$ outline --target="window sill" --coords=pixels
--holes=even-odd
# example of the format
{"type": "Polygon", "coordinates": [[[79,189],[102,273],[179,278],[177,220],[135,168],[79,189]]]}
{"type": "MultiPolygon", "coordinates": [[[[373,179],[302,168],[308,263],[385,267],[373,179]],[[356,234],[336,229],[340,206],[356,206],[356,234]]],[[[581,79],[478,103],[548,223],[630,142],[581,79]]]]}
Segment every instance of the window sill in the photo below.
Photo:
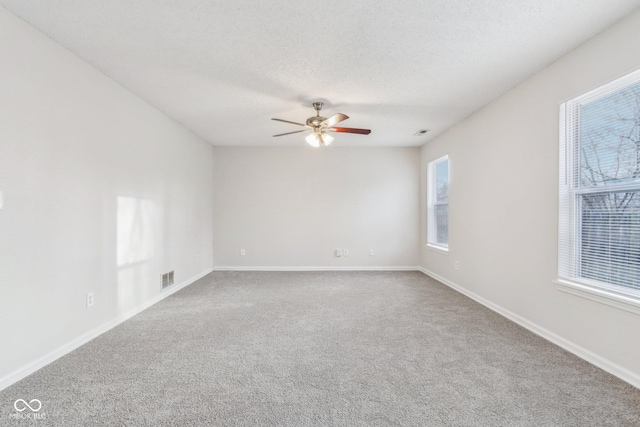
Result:
{"type": "Polygon", "coordinates": [[[444,255],[448,255],[450,253],[449,252],[448,248],[443,247],[434,245],[428,243],[424,246],[426,246],[426,248],[433,251],[444,255]]]}
{"type": "Polygon", "coordinates": [[[632,293],[627,293],[610,290],[604,288],[596,287],[560,279],[554,280],[557,290],[611,306],[640,315],[640,295],[636,295],[632,293]]]}

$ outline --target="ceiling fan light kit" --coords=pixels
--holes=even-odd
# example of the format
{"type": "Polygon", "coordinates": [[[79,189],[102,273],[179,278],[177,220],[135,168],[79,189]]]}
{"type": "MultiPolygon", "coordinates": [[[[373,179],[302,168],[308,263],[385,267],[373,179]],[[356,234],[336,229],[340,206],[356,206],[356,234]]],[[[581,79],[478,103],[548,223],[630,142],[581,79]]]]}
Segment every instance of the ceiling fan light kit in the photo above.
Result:
{"type": "Polygon", "coordinates": [[[333,142],[334,138],[329,135],[325,133],[317,134],[315,132],[310,134],[305,138],[308,144],[315,148],[319,147],[322,145],[327,146],[333,142]]]}
{"type": "Polygon", "coordinates": [[[276,118],[272,118],[272,120],[278,121],[304,127],[306,129],[274,135],[272,136],[276,137],[304,132],[312,132],[305,138],[307,143],[313,147],[327,146],[333,142],[334,138],[326,132],[338,132],[360,134],[367,135],[371,133],[371,130],[365,129],[338,127],[334,127],[334,125],[349,118],[346,114],[338,113],[328,118],[320,116],[320,111],[323,106],[323,102],[314,102],[313,106],[316,111],[316,115],[308,118],[305,124],[276,118]]]}

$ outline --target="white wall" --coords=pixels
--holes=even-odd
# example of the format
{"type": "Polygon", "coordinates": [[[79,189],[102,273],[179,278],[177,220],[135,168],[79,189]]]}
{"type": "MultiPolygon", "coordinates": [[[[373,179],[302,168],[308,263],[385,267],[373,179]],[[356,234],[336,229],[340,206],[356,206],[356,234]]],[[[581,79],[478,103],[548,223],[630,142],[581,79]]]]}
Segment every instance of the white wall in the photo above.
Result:
{"type": "Polygon", "coordinates": [[[640,316],[626,311],[556,290],[553,281],[557,276],[558,152],[559,104],[640,67],[640,12],[636,12],[534,76],[423,147],[421,167],[423,190],[425,186],[427,162],[449,153],[451,165],[450,220],[450,255],[443,255],[426,248],[425,200],[422,198],[422,267],[507,311],[567,347],[576,346],[573,350],[640,386],[640,316]],[[461,270],[454,270],[455,260],[461,261],[461,270]]]}
{"type": "Polygon", "coordinates": [[[214,263],[216,267],[242,266],[295,267],[345,267],[416,266],[419,259],[419,150],[415,148],[339,148],[339,137],[330,148],[312,149],[300,138],[300,148],[214,148],[214,263]],[[333,251],[338,248],[350,249],[349,257],[336,258],[333,251]],[[375,249],[375,256],[369,256],[369,248],[375,249]],[[246,256],[238,255],[241,248],[246,250],[246,256]]]}
{"type": "Polygon", "coordinates": [[[0,191],[4,191],[4,208],[0,212],[0,386],[11,374],[161,294],[161,273],[174,269],[176,284],[189,280],[212,267],[212,147],[205,143],[123,88],[0,7],[0,191]],[[86,309],[86,292],[95,292],[95,306],[86,309]]]}

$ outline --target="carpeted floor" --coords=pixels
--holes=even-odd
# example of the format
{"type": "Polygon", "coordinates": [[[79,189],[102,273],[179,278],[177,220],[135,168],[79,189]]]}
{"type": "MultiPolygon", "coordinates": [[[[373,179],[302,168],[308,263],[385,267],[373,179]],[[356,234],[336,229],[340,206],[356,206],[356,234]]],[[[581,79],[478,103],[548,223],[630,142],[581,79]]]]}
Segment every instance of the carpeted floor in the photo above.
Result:
{"type": "Polygon", "coordinates": [[[418,272],[214,272],[0,393],[0,425],[278,425],[293,426],[316,425],[365,426],[375,425],[453,426],[640,426],[640,391],[557,347],[439,283],[418,272]],[[15,399],[40,399],[46,419],[35,421],[10,419],[15,399]]]}

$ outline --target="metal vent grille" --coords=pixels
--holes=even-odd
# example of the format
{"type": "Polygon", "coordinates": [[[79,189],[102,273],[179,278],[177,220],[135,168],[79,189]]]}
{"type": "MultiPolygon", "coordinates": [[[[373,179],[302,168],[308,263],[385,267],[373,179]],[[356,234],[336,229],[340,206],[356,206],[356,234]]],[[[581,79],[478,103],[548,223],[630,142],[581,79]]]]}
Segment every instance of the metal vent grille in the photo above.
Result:
{"type": "Polygon", "coordinates": [[[163,289],[174,284],[174,271],[170,271],[170,272],[163,274],[162,275],[162,287],[163,289]]]}

